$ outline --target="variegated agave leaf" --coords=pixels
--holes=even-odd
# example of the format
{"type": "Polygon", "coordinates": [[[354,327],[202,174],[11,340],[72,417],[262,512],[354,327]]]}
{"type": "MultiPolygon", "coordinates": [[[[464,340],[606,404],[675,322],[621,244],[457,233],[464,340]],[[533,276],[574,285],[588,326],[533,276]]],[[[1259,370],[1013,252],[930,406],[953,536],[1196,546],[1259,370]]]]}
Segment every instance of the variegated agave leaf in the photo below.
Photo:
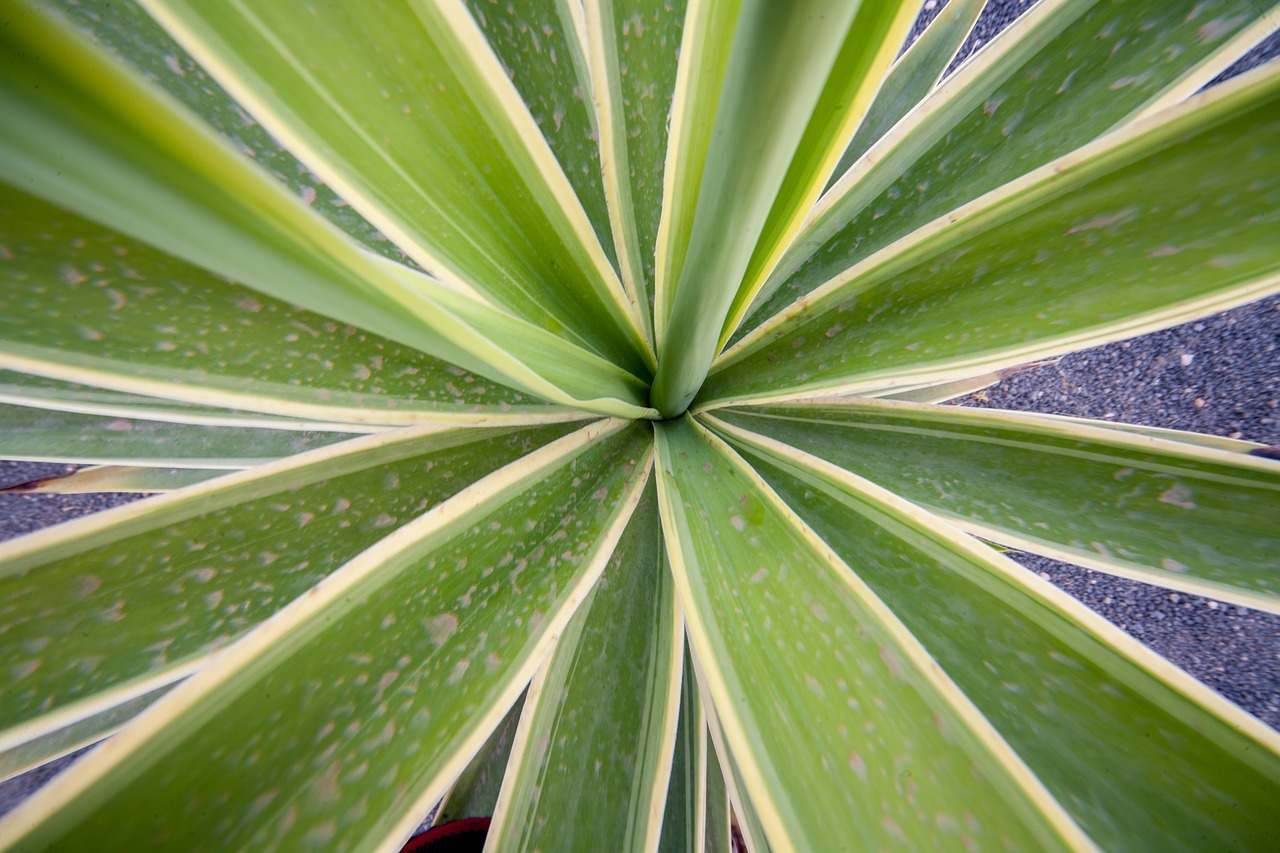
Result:
{"type": "Polygon", "coordinates": [[[442,818],[493,814],[487,850],[728,851],[736,831],[753,851],[871,849],[1274,850],[1280,837],[1280,736],[987,543],[1280,613],[1275,523],[1280,465],[1250,443],[1113,423],[936,405],[1040,360],[1208,315],[1280,291],[1280,64],[1202,88],[1280,24],[1271,0],[1042,0],[951,71],[984,2],[951,0],[903,52],[919,3],[840,0],[329,0],[5,0],[0,59],[0,457],[89,466],[20,490],[163,493],[0,545],[0,772],[7,777],[105,737],[92,754],[0,822],[4,850],[61,849],[88,837],[110,848],[397,850],[437,802],[442,818]]]}

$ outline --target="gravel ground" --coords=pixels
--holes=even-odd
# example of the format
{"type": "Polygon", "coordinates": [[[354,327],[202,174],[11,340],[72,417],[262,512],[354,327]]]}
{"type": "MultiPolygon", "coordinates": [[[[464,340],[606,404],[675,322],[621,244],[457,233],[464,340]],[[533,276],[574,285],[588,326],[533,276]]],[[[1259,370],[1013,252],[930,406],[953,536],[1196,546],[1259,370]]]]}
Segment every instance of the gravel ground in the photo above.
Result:
{"type": "MultiPolygon", "coordinates": [[[[1028,370],[963,401],[965,405],[1056,413],[1183,429],[1280,445],[1280,298],[1273,298],[1176,328],[1064,357],[1058,363],[1028,370]]],[[[1014,557],[1271,726],[1280,729],[1280,617],[1114,577],[1036,556],[1014,553],[1014,557]]],[[[137,498],[130,495],[0,495],[0,541],[137,498]]],[[[995,0],[984,12],[960,57],[966,56],[1033,4],[1024,0],[995,0]]],[[[1,815],[78,757],[79,753],[0,784],[1,815]]],[[[54,474],[67,466],[0,462],[0,487],[54,474]]],[[[1222,78],[1280,55],[1280,37],[1272,36],[1222,78]]],[[[944,5],[936,2],[922,14],[917,30],[944,5]]]]}

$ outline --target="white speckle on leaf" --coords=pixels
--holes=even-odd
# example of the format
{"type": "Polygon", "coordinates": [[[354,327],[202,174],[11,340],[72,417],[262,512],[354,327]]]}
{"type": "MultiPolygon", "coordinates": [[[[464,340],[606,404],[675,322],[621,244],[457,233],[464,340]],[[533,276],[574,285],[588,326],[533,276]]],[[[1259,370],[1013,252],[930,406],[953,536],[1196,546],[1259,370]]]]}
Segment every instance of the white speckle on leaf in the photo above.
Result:
{"type": "Polygon", "coordinates": [[[423,619],[422,623],[431,639],[437,646],[441,645],[451,638],[457,630],[459,625],[459,618],[454,613],[446,613],[423,619]]]}

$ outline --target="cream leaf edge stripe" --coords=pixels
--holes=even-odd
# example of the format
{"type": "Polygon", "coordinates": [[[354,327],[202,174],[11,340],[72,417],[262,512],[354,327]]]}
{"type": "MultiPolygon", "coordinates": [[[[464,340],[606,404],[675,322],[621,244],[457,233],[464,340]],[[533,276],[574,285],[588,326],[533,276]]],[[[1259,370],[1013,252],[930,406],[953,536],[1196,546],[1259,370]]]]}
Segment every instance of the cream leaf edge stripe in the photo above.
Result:
{"type": "Polygon", "coordinates": [[[1034,170],[942,216],[866,258],[804,296],[751,331],[718,358],[711,372],[730,366],[759,346],[764,338],[808,309],[818,310],[826,300],[833,298],[844,285],[875,272],[887,275],[897,271],[897,266],[914,264],[923,250],[931,253],[971,235],[989,220],[999,218],[1016,202],[1018,210],[1037,203],[1056,192],[1060,183],[1087,179],[1094,173],[1111,169],[1114,159],[1132,156],[1127,149],[1141,150],[1147,145],[1171,141],[1181,132],[1194,131],[1231,115],[1280,81],[1280,63],[1272,63],[1244,74],[1148,118],[1101,137],[1034,170]]]}
{"type": "MultiPolygon", "coordinates": [[[[673,260],[672,254],[674,219],[679,218],[679,226],[692,227],[700,187],[692,187],[687,194],[680,191],[682,183],[678,177],[694,152],[690,149],[694,141],[687,126],[694,120],[691,112],[696,101],[695,85],[702,81],[708,69],[693,60],[702,53],[699,49],[707,37],[706,31],[715,18],[714,0],[688,0],[686,9],[668,128],[668,144],[664,161],[661,209],[655,242],[654,311],[653,319],[655,343],[663,341],[668,315],[674,300],[676,283],[671,267],[673,260]]],[[[741,0],[728,0],[725,6],[741,6],[741,0]]],[[[677,235],[683,240],[689,235],[677,235]]],[[[701,171],[705,164],[698,164],[701,171]]]]}
{"type": "Polygon", "coordinates": [[[948,112],[956,100],[965,96],[970,90],[998,72],[1011,54],[1018,54],[1039,35],[1046,24],[1054,24],[1059,15],[1064,16],[1054,32],[1060,31],[1099,0],[1041,0],[1037,4],[1020,16],[996,37],[984,44],[954,72],[941,80],[923,101],[904,115],[882,138],[878,140],[824,193],[811,210],[798,237],[802,237],[833,210],[881,160],[904,144],[909,144],[916,131],[931,124],[931,120],[948,112]],[[1072,5],[1081,7],[1073,11],[1072,5]]]}
{"type": "MultiPolygon", "coordinates": [[[[345,612],[357,604],[343,597],[358,587],[389,582],[393,577],[375,577],[384,563],[431,535],[514,498],[511,493],[523,480],[574,458],[593,442],[617,434],[631,423],[620,419],[601,420],[547,445],[477,481],[361,553],[217,656],[208,666],[147,709],[132,724],[79,763],[77,774],[66,774],[24,802],[0,822],[0,826],[14,845],[60,808],[80,798],[95,783],[132,754],[147,745],[156,730],[198,707],[206,696],[256,665],[270,665],[272,654],[292,633],[323,630],[312,626],[321,612],[345,612]]],[[[419,811],[425,812],[462,771],[506,713],[603,570],[639,501],[653,464],[652,445],[596,548],[556,614],[549,617],[539,642],[508,681],[506,688],[473,725],[471,735],[427,784],[406,815],[391,828],[377,849],[394,853],[419,823],[419,811]]]]}
{"type": "MultiPolygon", "coordinates": [[[[725,441],[690,417],[689,421],[719,456],[753,484],[761,497],[769,501],[774,511],[807,542],[817,557],[831,569],[831,577],[843,582],[859,602],[878,617],[880,626],[898,642],[902,651],[932,688],[937,699],[947,704],[986,751],[997,767],[1026,795],[1027,800],[1070,849],[1095,852],[1097,848],[986,718],[950,678],[937,667],[934,660],[900,620],[834,551],[811,529],[725,441]]],[[[733,753],[774,851],[791,851],[801,849],[775,804],[761,770],[750,751],[733,753]]],[[[658,483],[669,555],[679,591],[687,603],[694,600],[674,519],[679,515],[672,501],[673,486],[659,464],[658,483]]],[[[748,743],[746,731],[731,702],[728,686],[714,666],[707,666],[705,655],[699,655],[717,716],[729,739],[738,743],[748,743]]],[[[710,636],[698,611],[686,606],[691,648],[711,649],[710,636]]],[[[670,454],[660,432],[657,439],[659,460],[670,454]]]]}
{"type": "MultiPolygon", "coordinates": [[[[913,416],[920,425],[917,434],[925,434],[931,424],[939,424],[936,431],[952,433],[946,428],[964,425],[981,426],[985,425],[1021,429],[1030,434],[1084,441],[1147,453],[1157,453],[1191,461],[1223,465],[1271,476],[1277,471],[1275,461],[1252,456],[1227,446],[1206,445],[1177,438],[1185,433],[1175,430],[1159,430],[1160,434],[1125,430],[1123,424],[1013,410],[960,407],[874,398],[811,398],[787,403],[799,411],[847,408],[870,409],[913,416]]],[[[743,414],[768,419],[839,425],[823,417],[805,418],[777,413],[743,410],[743,414]]],[[[960,436],[963,440],[1005,446],[1025,446],[1011,439],[960,436]]],[[[1199,474],[1201,478],[1229,484],[1248,484],[1252,482],[1219,475],[1199,474]]],[[[1072,452],[1065,455],[1111,462],[1112,457],[1082,452],[1072,452]]],[[[1175,474],[1178,470],[1166,466],[1148,465],[1149,470],[1175,474]]],[[[1257,445],[1223,438],[1248,450],[1257,445]]]]}
{"type": "MultiPolygon", "coordinates": [[[[446,426],[426,426],[387,431],[364,436],[291,456],[145,501],[118,506],[0,543],[0,577],[63,559],[109,542],[149,530],[154,526],[175,523],[241,501],[243,488],[278,479],[291,485],[296,484],[288,475],[302,472],[314,478],[308,482],[334,477],[336,469],[325,465],[445,435],[465,436],[469,430],[446,426]]],[[[427,446],[415,452],[405,452],[406,457],[432,451],[427,446]]],[[[363,470],[368,466],[362,462],[352,470],[363,470]]],[[[472,441],[464,441],[455,446],[464,446],[472,441]]]]}
{"type": "MultiPolygon", "coordinates": [[[[346,433],[353,435],[376,433],[396,428],[389,425],[353,424],[329,420],[290,419],[285,416],[258,416],[249,412],[224,412],[191,410],[153,406],[133,405],[126,399],[116,403],[75,400],[51,390],[45,397],[0,391],[0,404],[11,405],[62,413],[90,415],[163,423],[215,427],[346,433]]],[[[157,404],[181,402],[172,399],[152,397],[157,404]]],[[[450,417],[446,411],[437,420],[442,422],[450,417]]],[[[33,388],[33,392],[48,390],[33,388]]],[[[583,420],[590,416],[582,413],[583,420]]]]}
{"type": "Polygon", "coordinates": [[[55,352],[0,342],[0,367],[22,373],[157,398],[210,406],[261,411],[265,414],[294,415],[343,431],[368,432],[427,424],[451,424],[477,426],[502,423],[559,422],[590,418],[590,413],[562,407],[543,415],[528,412],[508,413],[500,410],[473,412],[426,409],[418,410],[372,410],[364,408],[323,405],[225,389],[183,385],[162,377],[148,378],[112,369],[118,362],[90,357],[78,357],[73,361],[48,357],[55,352]]]}
{"type": "MultiPolygon", "coordinates": [[[[1223,438],[1229,445],[1184,441],[1177,430],[1132,431],[1119,424],[996,409],[968,409],[877,399],[831,399],[813,398],[789,403],[797,408],[829,409],[844,406],[911,413],[920,417],[920,430],[904,430],[924,436],[930,423],[937,423],[943,433],[948,425],[990,425],[1024,429],[1034,435],[1087,441],[1143,453],[1156,453],[1196,462],[1229,466],[1262,474],[1275,474],[1276,462],[1247,454],[1256,445],[1223,438]]],[[[961,530],[999,544],[1138,581],[1280,615],[1280,595],[1259,593],[1223,583],[1152,570],[1142,565],[1090,552],[1069,549],[1049,541],[1030,537],[979,522],[940,507],[921,510],[943,518],[961,530]]],[[[780,448],[789,446],[707,414],[705,419],[726,431],[777,443],[780,448]]],[[[754,417],[797,422],[840,423],[819,418],[809,419],[772,413],[743,411],[754,417]]],[[[1258,485],[1255,481],[1218,474],[1200,473],[1199,478],[1223,484],[1258,485]]],[[[1011,439],[970,438],[974,442],[1004,446],[1024,446],[1011,439]]],[[[1107,462],[1118,461],[1111,457],[1095,453],[1071,452],[1069,456],[1107,462]]],[[[1148,464],[1145,470],[1176,475],[1180,470],[1167,465],[1148,464]]],[[[846,470],[827,462],[851,477],[857,477],[846,470]]],[[[796,448],[793,452],[820,460],[796,448]]],[[[859,484],[872,482],[858,478],[859,484]]]]}
{"type": "Polygon", "coordinates": [[[971,356],[941,360],[932,364],[880,370],[825,384],[811,384],[775,393],[742,394],[695,403],[689,410],[694,414],[734,405],[800,401],[857,394],[864,391],[875,392],[880,399],[887,394],[969,378],[986,371],[998,371],[1158,331],[1245,305],[1280,291],[1280,273],[1254,282],[1192,300],[1124,322],[1066,335],[1045,338],[1032,344],[994,349],[971,356]]]}
{"type": "MultiPolygon", "coordinates": [[[[200,670],[217,652],[196,655],[158,671],[154,671],[63,706],[51,712],[25,720],[0,732],[0,760],[8,752],[123,705],[128,702],[175,683],[200,670]]],[[[112,726],[40,760],[40,764],[103,738],[123,727],[125,723],[112,726]]],[[[0,780],[10,778],[38,765],[19,767],[0,774],[0,780]]]]}
{"type": "MultiPolygon", "coordinates": [[[[882,89],[903,41],[909,33],[918,11],[911,2],[899,2],[899,8],[868,68],[868,74],[845,105],[845,112],[839,129],[823,154],[821,162],[805,190],[801,201],[785,219],[776,243],[765,256],[753,280],[739,282],[732,301],[740,307],[726,315],[715,350],[720,352],[749,313],[751,306],[778,264],[806,224],[815,204],[823,194],[823,190],[843,155],[882,89]]],[[[857,23],[856,13],[851,26],[857,23]]]]}
{"type": "Polygon", "coordinates": [[[620,267],[622,283],[641,320],[642,330],[651,349],[655,347],[653,321],[640,291],[643,278],[640,241],[634,215],[626,214],[633,209],[631,186],[627,176],[629,172],[629,154],[625,139],[626,117],[620,108],[621,92],[613,71],[617,69],[616,46],[606,47],[606,39],[613,39],[614,16],[611,5],[607,7],[599,0],[586,0],[583,36],[593,81],[592,92],[597,118],[603,187],[620,267]]]}
{"type": "MultiPolygon", "coordinates": [[[[1009,54],[1019,52],[1024,44],[1033,40],[1041,24],[1065,16],[1058,29],[1065,27],[1097,1],[1090,0],[1078,9],[1071,9],[1068,4],[1079,4],[1082,0],[1043,0],[1016,20],[1004,31],[964,61],[956,71],[942,79],[918,105],[909,111],[879,140],[874,143],[817,202],[795,239],[802,239],[817,228],[879,162],[905,144],[909,144],[915,131],[930,124],[932,119],[950,109],[955,100],[963,97],[992,73],[1009,54]]],[[[1258,21],[1241,31],[1196,65],[1186,69],[1171,86],[1148,103],[1114,124],[1111,131],[1101,134],[1099,138],[1155,115],[1188,99],[1263,37],[1280,27],[1280,3],[1258,21]]],[[[938,219],[964,211],[968,205],[963,205],[938,219]]],[[[758,306],[754,300],[747,313],[758,306]]],[[[832,279],[840,279],[854,268],[832,279]]],[[[805,297],[815,298],[812,291],[805,297]]]]}
{"type": "MultiPolygon", "coordinates": [[[[255,88],[243,82],[207,39],[162,0],[137,0],[151,17],[167,31],[221,86],[277,139],[284,150],[293,154],[372,224],[425,268],[433,270],[441,284],[486,305],[492,305],[485,296],[471,287],[428,249],[397,224],[394,218],[383,213],[380,205],[343,177],[341,171],[296,132],[257,92],[255,88]]],[[[449,221],[447,212],[440,210],[367,133],[358,121],[326,96],[326,104],[340,115],[365,143],[402,178],[406,187],[415,187],[418,193],[444,220],[449,221]]],[[[254,23],[255,30],[305,79],[312,79],[306,69],[240,0],[227,0],[239,14],[254,23]]],[[[321,93],[323,89],[313,83],[312,88],[321,93]]]]}
{"type": "MultiPolygon", "coordinates": [[[[535,732],[535,722],[542,705],[560,697],[547,697],[547,682],[552,674],[551,663],[562,642],[575,647],[586,624],[570,623],[542,661],[529,687],[517,727],[493,816],[490,834],[493,840],[487,843],[486,850],[512,849],[521,845],[520,829],[511,822],[519,816],[511,813],[512,803],[517,795],[518,777],[527,770],[533,751],[530,745],[535,732]]],[[[683,617],[673,589],[667,597],[671,608],[666,645],[669,650],[666,662],[668,675],[663,690],[663,728],[658,741],[659,760],[642,808],[631,805],[632,814],[641,814],[645,819],[645,832],[641,850],[655,851],[658,844],[675,743],[680,695],[680,674],[683,664],[683,617]]],[[[635,841],[632,827],[628,826],[627,839],[635,841]]]]}
{"type": "MultiPolygon", "coordinates": [[[[587,253],[601,284],[625,319],[642,356],[650,368],[656,368],[656,358],[649,346],[635,306],[609,261],[583,207],[562,168],[511,80],[503,71],[501,64],[461,0],[414,0],[415,6],[431,2],[440,12],[463,51],[474,63],[473,67],[503,110],[536,167],[543,182],[552,194],[578,242],[587,253]]],[[[575,39],[580,37],[575,16],[575,39]]]]}
{"type": "Polygon", "coordinates": [[[1280,2],[1260,15],[1255,22],[1244,28],[1195,66],[1185,71],[1183,77],[1148,104],[1116,124],[1117,128],[1129,123],[1145,119],[1192,96],[1280,27],[1280,2]]]}
{"type": "MultiPolygon", "coordinates": [[[[1280,756],[1280,733],[1243,710],[1046,580],[1028,571],[940,517],[869,481],[801,450],[710,416],[700,419],[767,455],[812,472],[817,476],[883,506],[921,528],[926,529],[971,560],[983,564],[1011,587],[1019,588],[1082,629],[1166,686],[1171,688],[1205,711],[1275,754],[1280,756]]],[[[1194,720],[1183,718],[1184,722],[1194,724],[1194,720]]]]}

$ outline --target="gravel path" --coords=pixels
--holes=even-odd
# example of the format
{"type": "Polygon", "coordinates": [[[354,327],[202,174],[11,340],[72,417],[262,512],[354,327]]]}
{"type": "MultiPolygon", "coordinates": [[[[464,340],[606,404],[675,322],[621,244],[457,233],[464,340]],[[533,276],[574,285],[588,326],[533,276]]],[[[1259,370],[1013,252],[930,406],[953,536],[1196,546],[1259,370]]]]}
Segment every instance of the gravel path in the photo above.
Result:
{"type": "MultiPolygon", "coordinates": [[[[1280,298],[1272,298],[1200,321],[1128,341],[1064,357],[1057,363],[1024,372],[962,402],[969,405],[1074,415],[1190,430],[1280,445],[1280,298]]],[[[1032,555],[1014,554],[1017,559],[1276,729],[1280,727],[1280,617],[1109,576],[1032,555]]],[[[48,496],[40,495],[0,495],[0,541],[134,499],[127,495],[48,496]]],[[[974,50],[1031,5],[1027,0],[995,0],[985,11],[961,56],[974,50]]],[[[0,784],[1,815],[79,756],[74,755],[0,784]]],[[[66,466],[0,462],[0,487],[63,471],[66,466]]],[[[1272,37],[1229,72],[1236,73],[1280,54],[1280,38],[1272,37]]],[[[917,28],[944,4],[937,3],[923,14],[917,28]]]]}

